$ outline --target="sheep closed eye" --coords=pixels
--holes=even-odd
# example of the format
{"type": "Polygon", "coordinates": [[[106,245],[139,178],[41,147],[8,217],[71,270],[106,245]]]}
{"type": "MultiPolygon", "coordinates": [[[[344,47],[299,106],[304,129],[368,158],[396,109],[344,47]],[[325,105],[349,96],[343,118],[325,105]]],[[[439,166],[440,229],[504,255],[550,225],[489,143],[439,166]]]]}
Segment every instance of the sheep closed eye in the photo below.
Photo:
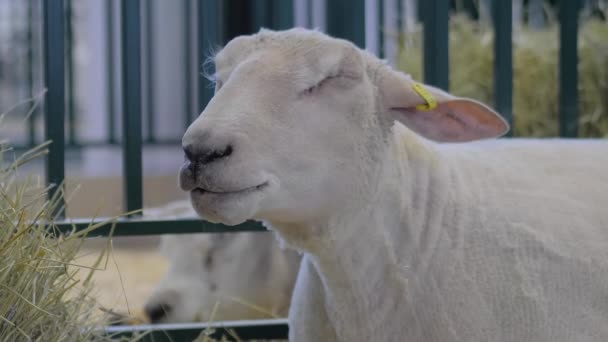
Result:
{"type": "Polygon", "coordinates": [[[306,89],[301,93],[304,95],[311,95],[318,91],[319,90],[329,81],[338,77],[337,75],[335,76],[329,76],[312,86],[306,89]]]}

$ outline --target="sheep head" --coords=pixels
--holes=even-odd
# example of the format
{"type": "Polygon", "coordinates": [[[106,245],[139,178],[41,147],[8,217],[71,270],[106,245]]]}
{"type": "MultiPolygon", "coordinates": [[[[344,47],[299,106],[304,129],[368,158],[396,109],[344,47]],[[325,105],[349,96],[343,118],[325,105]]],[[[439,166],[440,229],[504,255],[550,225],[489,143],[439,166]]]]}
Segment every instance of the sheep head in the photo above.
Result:
{"type": "Polygon", "coordinates": [[[507,127],[504,121],[488,107],[472,100],[456,98],[438,89],[419,85],[406,75],[397,72],[375,57],[347,41],[330,37],[320,32],[301,29],[284,31],[263,30],[254,35],[235,38],[215,56],[216,93],[204,111],[188,128],[182,141],[187,158],[180,172],[180,187],[190,192],[193,205],[199,214],[208,220],[233,225],[249,219],[259,219],[273,222],[304,223],[329,217],[334,212],[349,206],[370,182],[376,166],[385,162],[389,135],[396,119],[424,137],[439,141],[466,141],[503,135],[507,127]]]}

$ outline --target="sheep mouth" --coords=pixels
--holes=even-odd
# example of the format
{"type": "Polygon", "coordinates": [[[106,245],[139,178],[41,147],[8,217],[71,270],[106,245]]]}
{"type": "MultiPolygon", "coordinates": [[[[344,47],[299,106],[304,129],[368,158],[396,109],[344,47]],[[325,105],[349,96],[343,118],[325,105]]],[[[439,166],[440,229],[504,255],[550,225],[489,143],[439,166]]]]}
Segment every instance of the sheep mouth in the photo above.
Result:
{"type": "Polygon", "coordinates": [[[229,195],[244,194],[248,193],[262,190],[269,185],[267,181],[258,185],[249,187],[243,188],[239,190],[221,190],[217,189],[211,190],[200,187],[196,187],[192,192],[200,195],[229,195]]]}

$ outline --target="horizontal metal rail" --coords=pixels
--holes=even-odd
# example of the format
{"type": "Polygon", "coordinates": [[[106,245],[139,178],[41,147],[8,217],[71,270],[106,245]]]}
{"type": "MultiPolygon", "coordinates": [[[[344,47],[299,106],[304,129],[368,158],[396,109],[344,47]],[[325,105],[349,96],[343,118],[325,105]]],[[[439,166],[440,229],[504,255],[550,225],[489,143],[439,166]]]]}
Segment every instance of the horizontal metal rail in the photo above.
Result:
{"type": "MultiPolygon", "coordinates": [[[[85,149],[112,148],[117,148],[122,146],[119,140],[112,143],[110,143],[103,141],[96,141],[82,142],[78,141],[75,145],[66,145],[65,151],[77,151],[85,149]]],[[[173,139],[162,139],[156,141],[152,143],[143,143],[141,148],[160,147],[177,147],[181,152],[181,140],[173,139]]],[[[33,148],[34,146],[20,144],[11,146],[12,149],[19,152],[24,152],[29,150],[33,148]]]]}
{"type": "Polygon", "coordinates": [[[112,235],[113,236],[138,236],[172,234],[209,233],[234,232],[262,232],[267,230],[261,223],[253,221],[248,221],[242,224],[234,226],[228,226],[197,219],[150,219],[137,217],[133,218],[127,218],[111,219],[107,218],[89,219],[81,219],[65,220],[52,224],[61,233],[77,232],[85,230],[94,225],[99,225],[98,229],[94,229],[86,235],[89,237],[104,236],[112,235]],[[112,234],[112,227],[115,228],[112,234]]]}
{"type": "Polygon", "coordinates": [[[139,341],[152,341],[156,342],[165,341],[191,341],[197,338],[203,331],[207,330],[206,335],[214,339],[219,340],[225,338],[228,340],[234,340],[234,334],[241,340],[274,339],[288,339],[288,324],[286,319],[269,319],[267,320],[251,320],[227,321],[208,323],[157,324],[153,325],[113,326],[104,329],[106,333],[114,338],[129,337],[138,334],[147,334],[139,341]]]}

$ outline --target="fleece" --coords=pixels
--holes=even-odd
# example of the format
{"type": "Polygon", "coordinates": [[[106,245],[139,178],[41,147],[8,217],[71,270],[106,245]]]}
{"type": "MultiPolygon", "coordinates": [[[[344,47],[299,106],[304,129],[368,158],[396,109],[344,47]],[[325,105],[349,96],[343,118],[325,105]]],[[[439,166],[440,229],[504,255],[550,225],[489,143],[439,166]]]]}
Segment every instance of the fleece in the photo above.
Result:
{"type": "Polygon", "coordinates": [[[277,229],[285,242],[305,253],[296,285],[290,315],[290,340],[295,341],[416,341],[424,342],[477,341],[608,341],[608,141],[549,139],[504,139],[452,144],[439,144],[424,140],[396,122],[387,164],[376,193],[370,195],[368,208],[337,218],[313,237],[289,236],[290,229],[277,229]]]}

